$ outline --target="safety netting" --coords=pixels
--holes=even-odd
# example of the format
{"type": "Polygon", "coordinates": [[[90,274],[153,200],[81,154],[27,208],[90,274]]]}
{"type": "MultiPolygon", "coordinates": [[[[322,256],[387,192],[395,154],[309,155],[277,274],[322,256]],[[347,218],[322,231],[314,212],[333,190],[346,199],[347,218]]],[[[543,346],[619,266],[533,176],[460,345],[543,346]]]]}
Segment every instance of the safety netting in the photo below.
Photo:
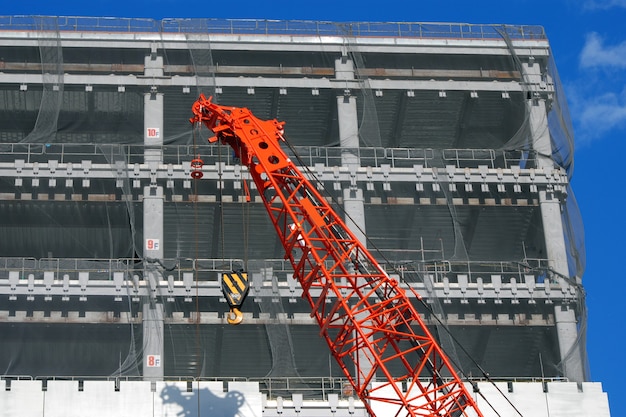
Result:
{"type": "MultiPolygon", "coordinates": [[[[1,29],[24,31],[36,44],[0,47],[5,72],[41,76],[41,83],[3,83],[0,88],[2,162],[81,164],[74,176],[52,182],[3,176],[0,205],[2,280],[9,280],[8,271],[20,271],[19,280],[42,280],[45,271],[56,271],[56,280],[78,280],[82,271],[92,279],[114,279],[114,271],[125,274],[119,298],[106,296],[37,303],[3,294],[0,309],[10,317],[1,322],[0,371],[5,375],[107,376],[142,376],[146,346],[163,345],[164,376],[203,378],[291,378],[293,383],[305,383],[308,377],[342,377],[314,325],[296,320],[307,312],[298,296],[284,297],[280,290],[295,284],[272,225],[259,199],[246,202],[246,169],[236,181],[222,181],[222,170],[239,165],[230,148],[207,144],[208,132],[198,132],[188,123],[192,104],[201,92],[223,105],[249,107],[258,118],[285,120],[290,152],[313,182],[324,167],[340,168],[345,150],[357,157],[359,167],[387,170],[388,182],[357,183],[363,194],[363,229],[369,248],[394,277],[425,288],[427,302],[418,306],[449,355],[465,375],[483,377],[482,368],[495,377],[588,376],[585,347],[586,312],[582,280],[585,264],[583,225],[570,183],[553,195],[560,199],[560,230],[566,262],[553,263],[554,244],[546,239],[546,219],[541,192],[527,184],[505,186],[496,182],[459,184],[451,173],[457,169],[533,170],[561,168],[568,181],[573,174],[573,131],[552,51],[539,45],[536,59],[517,43],[546,38],[542,28],[455,24],[301,22],[199,19],[152,20],[45,17],[0,17],[1,29]],[[154,259],[145,245],[154,225],[145,211],[145,184],[133,176],[147,155],[144,140],[146,101],[163,99],[163,132],[157,154],[161,164],[187,165],[200,155],[205,165],[216,165],[218,178],[158,183],[163,193],[163,258],[154,259]],[[539,284],[565,282],[574,289],[572,304],[578,323],[578,338],[563,358],[550,307],[541,300],[521,307],[504,297],[501,303],[469,301],[466,309],[441,294],[441,284],[458,288],[460,281],[494,287],[493,277],[522,285],[529,275],[539,284]],[[181,281],[191,272],[193,282],[220,281],[222,272],[246,269],[255,288],[242,310],[257,321],[234,327],[217,321],[229,309],[219,297],[171,297],[162,292],[143,299],[135,295],[139,282],[154,279],[181,281]],[[508,53],[458,55],[442,47],[439,53],[374,51],[366,46],[371,38],[494,41],[508,53]],[[153,92],[146,83],[89,84],[90,75],[141,75],[152,62],[162,71],[161,78],[191,77],[193,83],[182,88],[160,83],[153,92]],[[151,48],[142,46],[76,47],[66,40],[66,33],[96,35],[123,32],[151,35],[151,48]],[[356,102],[356,146],[346,149],[337,110],[353,97],[356,102]],[[141,320],[146,306],[163,308],[163,340],[148,340],[141,320]],[[318,88],[308,80],[333,77],[338,61],[354,68],[349,87],[318,88]],[[445,87],[487,80],[507,81],[523,87],[504,91],[445,87]],[[284,77],[285,87],[237,84],[234,80],[243,77],[284,77]],[[90,175],[89,164],[110,164],[112,176],[106,178],[90,175]],[[433,81],[437,88],[408,88],[401,80],[433,81]],[[409,169],[417,181],[394,181],[394,173],[409,169]],[[284,50],[259,47],[268,37],[283,43],[284,50]],[[380,87],[390,77],[398,80],[398,88],[380,87]],[[216,318],[212,325],[197,319],[203,314],[216,318]],[[69,78],[84,77],[85,83],[65,82],[69,78]],[[93,320],[88,319],[91,312],[106,313],[93,320]]],[[[345,184],[326,180],[319,185],[342,216],[345,184]]]]}

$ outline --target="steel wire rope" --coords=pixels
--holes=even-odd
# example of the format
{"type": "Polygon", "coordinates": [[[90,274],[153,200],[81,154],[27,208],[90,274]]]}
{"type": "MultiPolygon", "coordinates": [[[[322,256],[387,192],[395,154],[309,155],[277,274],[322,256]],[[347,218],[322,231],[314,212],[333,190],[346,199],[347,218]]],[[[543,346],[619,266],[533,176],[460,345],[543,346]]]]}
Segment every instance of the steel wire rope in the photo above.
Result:
{"type": "MultiPolygon", "coordinates": [[[[245,175],[242,171],[242,196],[241,200],[242,206],[242,237],[244,241],[243,268],[246,273],[248,269],[249,241],[250,213],[250,206],[247,202],[247,199],[250,198],[250,194],[249,189],[246,182],[248,178],[247,171],[245,171],[245,175]]],[[[240,167],[244,168],[243,166],[240,162],[240,167]]]]}
{"type": "MultiPolygon", "coordinates": [[[[221,247],[221,261],[223,266],[226,265],[225,248],[225,214],[223,197],[224,191],[223,175],[222,164],[222,146],[224,146],[221,141],[217,141],[218,145],[218,179],[219,199],[220,221],[220,233],[221,237],[220,241],[221,247]]],[[[242,270],[247,273],[248,255],[248,228],[249,220],[247,215],[250,211],[246,211],[246,203],[245,199],[246,187],[244,183],[243,172],[242,175],[242,218],[242,237],[244,249],[242,270]]],[[[231,310],[231,314],[235,310],[231,310]]]]}
{"type": "MultiPolygon", "coordinates": [[[[199,263],[199,238],[198,215],[198,183],[199,179],[194,178],[194,187],[193,191],[194,195],[193,201],[194,223],[194,247],[195,251],[194,258],[194,269],[195,297],[195,311],[196,315],[195,322],[195,333],[196,365],[199,361],[201,348],[200,337],[199,288],[199,279],[198,275],[199,263]]],[[[198,390],[197,397],[197,417],[200,417],[200,395],[199,386],[201,367],[197,365],[196,374],[196,380],[198,381],[197,390],[198,390]]],[[[197,150],[197,145],[196,141],[197,133],[201,127],[199,123],[197,128],[192,127],[193,153],[194,158],[198,155],[197,150]]]]}
{"type": "Polygon", "coordinates": [[[219,199],[218,206],[220,218],[220,228],[219,232],[221,236],[220,242],[220,246],[221,256],[222,265],[225,265],[225,236],[224,213],[223,188],[222,155],[222,145],[221,141],[217,141],[218,145],[218,182],[217,182],[219,193],[219,199]]]}
{"type": "MultiPolygon", "coordinates": [[[[431,314],[452,340],[463,352],[478,369],[482,373],[482,377],[491,384],[515,411],[520,417],[524,417],[518,409],[497,385],[495,382],[473,357],[469,352],[452,333],[448,327],[435,313],[432,309],[404,278],[400,272],[367,236],[357,223],[347,212],[334,196],[327,191],[323,183],[317,176],[304,162],[293,145],[289,141],[283,133],[282,138],[298,161],[302,169],[317,183],[324,194],[331,199],[334,204],[338,207],[342,214],[352,221],[353,224],[377,253],[394,272],[398,274],[398,279],[405,284],[424,308],[431,314]]],[[[472,385],[474,392],[480,396],[499,417],[501,415],[484,395],[477,386],[475,382],[470,379],[455,360],[449,357],[449,359],[459,372],[464,379],[472,385]]]]}

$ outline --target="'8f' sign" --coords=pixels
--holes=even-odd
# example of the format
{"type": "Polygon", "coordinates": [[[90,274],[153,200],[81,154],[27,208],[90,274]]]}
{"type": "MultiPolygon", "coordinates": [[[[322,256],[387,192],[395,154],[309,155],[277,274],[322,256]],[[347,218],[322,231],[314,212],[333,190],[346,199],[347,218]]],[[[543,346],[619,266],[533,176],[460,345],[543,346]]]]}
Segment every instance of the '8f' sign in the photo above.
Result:
{"type": "Polygon", "coordinates": [[[159,355],[147,355],[146,361],[147,367],[160,367],[161,365],[161,356],[159,355]]]}

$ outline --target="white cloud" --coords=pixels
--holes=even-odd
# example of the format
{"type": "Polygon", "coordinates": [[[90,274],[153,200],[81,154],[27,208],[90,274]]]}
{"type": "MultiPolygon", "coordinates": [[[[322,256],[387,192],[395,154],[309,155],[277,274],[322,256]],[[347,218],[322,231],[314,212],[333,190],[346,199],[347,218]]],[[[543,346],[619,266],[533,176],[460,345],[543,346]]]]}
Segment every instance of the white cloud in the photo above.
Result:
{"type": "Polygon", "coordinates": [[[596,33],[589,33],[580,55],[580,66],[584,68],[599,67],[626,68],[626,41],[616,45],[610,46],[604,46],[604,40],[596,33]]]}
{"type": "MultiPolygon", "coordinates": [[[[579,66],[581,70],[577,80],[571,82],[567,89],[567,96],[575,129],[578,145],[587,145],[594,141],[617,132],[626,131],[626,70],[626,41],[612,45],[607,45],[604,39],[597,33],[589,33],[580,54],[579,66]]],[[[619,0],[625,4],[626,0],[619,0]]]]}
{"type": "Polygon", "coordinates": [[[589,99],[582,111],[580,121],[581,125],[587,128],[594,128],[601,132],[613,129],[626,123],[626,102],[614,93],[605,93],[605,94],[589,99]]]}
{"type": "MultiPolygon", "coordinates": [[[[626,129],[626,41],[617,44],[607,45],[604,39],[597,33],[589,33],[579,56],[579,68],[582,70],[576,80],[567,85],[567,95],[577,139],[578,145],[587,145],[594,141],[618,132],[623,133],[626,129]]],[[[626,4],[626,0],[621,1],[626,4]]]]}
{"type": "Polygon", "coordinates": [[[596,10],[598,9],[602,10],[606,10],[615,7],[619,7],[626,8],[626,0],[586,0],[583,4],[583,8],[587,10],[596,10]]]}
{"type": "MultiPolygon", "coordinates": [[[[567,98],[574,128],[576,141],[578,146],[589,146],[598,141],[608,141],[621,140],[626,134],[626,40],[613,38],[609,40],[596,32],[587,33],[584,44],[579,55],[579,70],[575,78],[570,80],[566,86],[567,98]]],[[[587,10],[626,9],[626,0],[583,0],[582,7],[587,10]]]]}
{"type": "Polygon", "coordinates": [[[583,91],[584,86],[580,85],[576,86],[570,85],[567,89],[568,100],[575,129],[577,141],[578,145],[586,145],[605,136],[609,133],[612,133],[626,129],[626,89],[620,93],[608,92],[594,96],[583,91]]]}

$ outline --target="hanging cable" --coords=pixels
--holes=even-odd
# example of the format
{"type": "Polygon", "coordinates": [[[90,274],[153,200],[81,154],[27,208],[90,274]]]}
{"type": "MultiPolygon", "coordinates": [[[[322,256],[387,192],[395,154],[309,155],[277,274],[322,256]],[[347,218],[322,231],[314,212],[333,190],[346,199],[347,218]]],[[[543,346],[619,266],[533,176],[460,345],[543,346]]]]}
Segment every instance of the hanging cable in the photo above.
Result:
{"type": "MultiPolygon", "coordinates": [[[[195,321],[196,363],[199,361],[201,349],[200,336],[201,332],[200,331],[199,282],[198,270],[199,248],[198,206],[198,181],[202,176],[192,175],[194,186],[193,210],[194,214],[194,239],[195,249],[194,264],[193,271],[194,269],[195,299],[195,312],[196,316],[195,321]]],[[[197,133],[200,129],[202,125],[198,124],[197,128],[193,128],[193,154],[198,156],[196,139],[197,133]]],[[[196,377],[198,381],[201,376],[200,366],[197,366],[196,377]]]]}
{"type": "MultiPolygon", "coordinates": [[[[225,223],[223,189],[222,145],[221,141],[218,141],[218,178],[219,200],[220,222],[220,233],[221,237],[220,241],[221,247],[221,258],[223,266],[226,262],[225,257],[225,223]]],[[[240,303],[236,305],[233,304],[235,300],[226,297],[230,307],[230,310],[227,315],[227,322],[232,325],[236,325],[241,323],[243,319],[243,315],[239,309],[240,303]]],[[[226,278],[226,273],[222,277],[222,288],[224,292],[224,285],[228,283],[231,278],[226,278]]],[[[245,279],[243,275],[235,274],[237,277],[232,279],[245,279]]],[[[238,298],[238,301],[242,302],[245,297],[245,293],[242,298],[238,298]]],[[[235,296],[240,296],[238,292],[235,296]]],[[[226,285],[231,292],[230,287],[226,285]]]]}
{"type": "MultiPolygon", "coordinates": [[[[249,228],[250,205],[246,203],[250,203],[250,192],[247,183],[247,170],[244,174],[243,170],[241,174],[242,182],[241,196],[242,212],[242,228],[243,248],[244,252],[243,255],[243,270],[246,271],[248,270],[248,262],[249,228]]],[[[239,166],[243,169],[243,164],[239,166]]]]}
{"type": "Polygon", "coordinates": [[[220,243],[221,258],[223,265],[225,262],[225,239],[224,212],[223,191],[223,187],[222,156],[222,145],[221,141],[217,141],[218,155],[218,183],[219,196],[218,207],[220,219],[220,232],[219,230],[221,236],[220,243]]]}

